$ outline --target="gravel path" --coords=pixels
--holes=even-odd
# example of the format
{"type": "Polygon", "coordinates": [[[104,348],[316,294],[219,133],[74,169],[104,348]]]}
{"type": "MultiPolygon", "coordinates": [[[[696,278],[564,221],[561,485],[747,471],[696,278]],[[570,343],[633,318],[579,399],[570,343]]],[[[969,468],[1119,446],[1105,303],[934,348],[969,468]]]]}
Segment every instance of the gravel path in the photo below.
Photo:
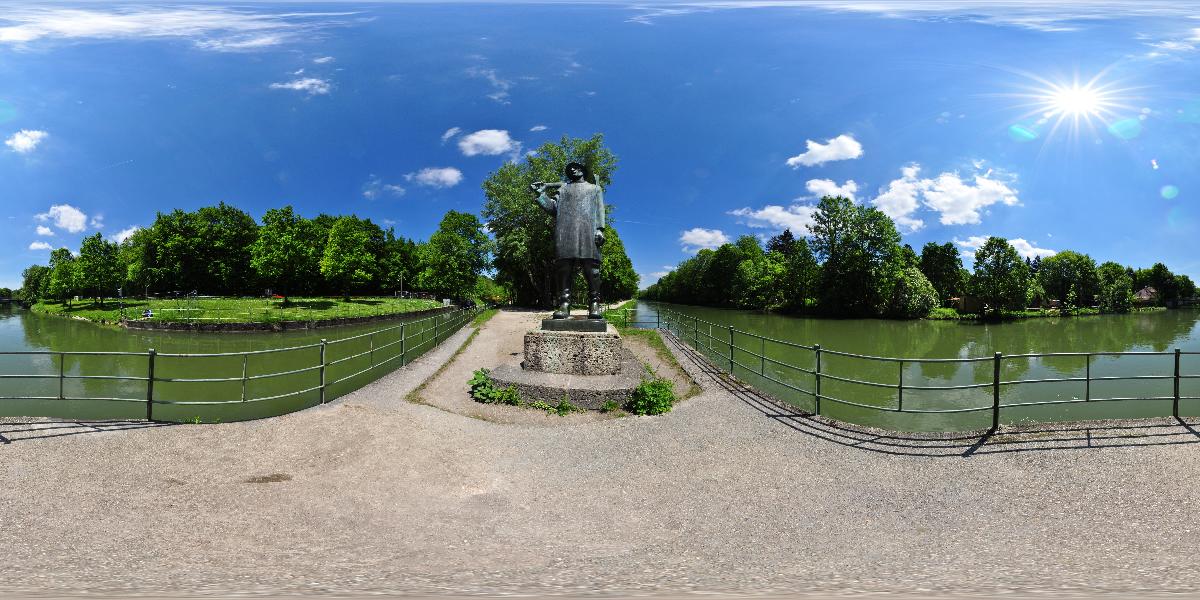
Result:
{"type": "MultiPolygon", "coordinates": [[[[184,425],[21,439],[0,445],[0,589],[6,593],[288,594],[293,593],[543,594],[723,592],[741,594],[944,593],[1197,591],[1200,565],[1195,556],[1199,435],[1191,422],[1109,429],[1077,427],[1017,436],[998,436],[979,446],[971,438],[935,441],[880,437],[787,413],[728,381],[717,380],[684,358],[705,391],[664,416],[617,419],[560,427],[494,423],[397,400],[418,369],[400,371],[331,405],[263,421],[214,425],[184,425]]],[[[24,426],[4,424],[2,436],[24,426]]]]}

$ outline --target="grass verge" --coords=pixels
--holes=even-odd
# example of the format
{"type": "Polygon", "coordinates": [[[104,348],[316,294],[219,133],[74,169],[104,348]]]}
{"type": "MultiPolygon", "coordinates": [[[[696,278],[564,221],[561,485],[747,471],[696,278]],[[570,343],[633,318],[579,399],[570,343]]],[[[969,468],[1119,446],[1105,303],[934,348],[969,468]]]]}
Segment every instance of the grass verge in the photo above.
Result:
{"type": "Polygon", "coordinates": [[[291,298],[286,308],[279,299],[255,298],[220,298],[125,300],[121,304],[110,298],[100,305],[89,299],[69,303],[42,301],[34,305],[31,310],[39,313],[80,318],[99,323],[115,323],[120,321],[123,312],[129,320],[188,323],[194,322],[267,323],[286,321],[310,321],[401,314],[440,307],[442,303],[433,300],[380,297],[376,298],[353,298],[349,301],[339,298],[291,298]],[[153,313],[149,318],[141,317],[148,308],[153,313]]]}

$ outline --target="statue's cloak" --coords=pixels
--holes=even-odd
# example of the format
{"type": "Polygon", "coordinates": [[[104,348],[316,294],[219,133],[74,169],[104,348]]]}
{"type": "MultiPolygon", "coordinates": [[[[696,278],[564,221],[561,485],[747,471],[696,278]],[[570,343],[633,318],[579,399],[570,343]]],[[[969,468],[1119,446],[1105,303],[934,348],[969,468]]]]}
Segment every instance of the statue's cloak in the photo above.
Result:
{"type": "Polygon", "coordinates": [[[568,183],[559,187],[557,196],[552,198],[543,193],[537,198],[538,203],[546,210],[555,216],[555,236],[556,258],[586,259],[601,260],[600,249],[595,240],[595,233],[604,227],[604,214],[603,191],[601,187],[584,181],[568,183]]]}

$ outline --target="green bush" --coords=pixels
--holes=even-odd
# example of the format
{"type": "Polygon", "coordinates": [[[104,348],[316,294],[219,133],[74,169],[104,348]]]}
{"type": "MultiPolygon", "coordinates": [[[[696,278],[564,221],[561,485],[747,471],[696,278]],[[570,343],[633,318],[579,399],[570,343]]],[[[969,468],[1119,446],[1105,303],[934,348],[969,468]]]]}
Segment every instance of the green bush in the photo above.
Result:
{"type": "Polygon", "coordinates": [[[663,378],[656,378],[651,380],[642,382],[634,391],[625,408],[628,412],[639,415],[656,415],[670,411],[676,399],[673,382],[663,378]]]}
{"type": "Polygon", "coordinates": [[[899,279],[896,284],[887,312],[889,316],[900,318],[921,318],[930,314],[933,309],[939,305],[937,291],[921,271],[913,266],[903,270],[899,279]]]}
{"type": "Polygon", "coordinates": [[[520,393],[514,385],[504,388],[497,386],[491,377],[489,369],[480,369],[473,372],[473,377],[469,382],[472,398],[478,402],[490,404],[500,404],[514,406],[519,406],[521,402],[520,393]]]}

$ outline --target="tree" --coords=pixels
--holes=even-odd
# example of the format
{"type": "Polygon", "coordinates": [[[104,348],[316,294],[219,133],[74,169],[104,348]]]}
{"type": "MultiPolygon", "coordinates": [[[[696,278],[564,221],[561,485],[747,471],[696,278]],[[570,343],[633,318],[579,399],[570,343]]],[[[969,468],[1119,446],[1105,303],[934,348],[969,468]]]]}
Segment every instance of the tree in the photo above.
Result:
{"type": "Polygon", "coordinates": [[[1100,285],[1099,308],[1101,312],[1110,313],[1127,313],[1133,308],[1134,300],[1132,290],[1132,280],[1122,268],[1110,277],[1102,277],[1100,285]]]}
{"type": "Polygon", "coordinates": [[[1175,286],[1177,294],[1177,298],[1182,299],[1188,299],[1193,298],[1196,294],[1196,284],[1186,275],[1175,275],[1175,286]]]}
{"type": "Polygon", "coordinates": [[[964,291],[963,287],[965,282],[962,275],[964,270],[958,248],[953,244],[948,242],[940,245],[933,242],[925,243],[921,253],[919,268],[936,290],[942,305],[948,305],[951,298],[961,296],[964,291]]]}
{"type": "Polygon", "coordinates": [[[1038,279],[1049,298],[1059,300],[1066,311],[1081,305],[1090,306],[1100,287],[1094,260],[1090,256],[1072,251],[1065,250],[1043,260],[1038,271],[1038,279]],[[1071,298],[1072,290],[1075,298],[1071,298]]]}
{"type": "Polygon", "coordinates": [[[901,257],[904,268],[919,268],[920,263],[920,259],[910,244],[904,244],[901,248],[901,257]]]}
{"type": "Polygon", "coordinates": [[[768,242],[766,248],[768,253],[777,253],[789,258],[795,250],[797,241],[788,227],[782,233],[772,237],[768,242]]]}
{"type": "Polygon", "coordinates": [[[318,238],[319,230],[312,222],[295,214],[291,205],[279,209],[271,209],[266,212],[257,238],[250,248],[251,264],[260,281],[280,291],[284,297],[284,305],[288,304],[288,296],[301,288],[304,280],[311,278],[311,274],[320,270],[322,256],[318,254],[318,249],[323,245],[318,238]]]}
{"type": "Polygon", "coordinates": [[[201,241],[202,279],[193,287],[212,293],[232,294],[249,291],[254,283],[254,271],[251,265],[251,249],[258,236],[258,226],[250,215],[241,210],[221,202],[217,207],[202,207],[195,214],[196,233],[201,241]]]}
{"type": "Polygon", "coordinates": [[[974,273],[971,284],[976,294],[980,296],[986,305],[985,310],[997,316],[1004,310],[1015,310],[1023,308],[1027,299],[1029,280],[1028,269],[1015,249],[1003,238],[992,236],[975,252],[974,273]]]}
{"type": "Polygon", "coordinates": [[[816,287],[820,277],[820,268],[805,238],[800,238],[791,245],[791,253],[782,257],[784,266],[783,279],[780,285],[781,302],[785,309],[793,311],[801,311],[807,308],[807,300],[815,295],[816,287]]]}
{"type": "Polygon", "coordinates": [[[823,311],[835,315],[878,316],[886,307],[903,264],[899,243],[900,237],[891,219],[877,209],[854,204],[850,199],[839,197],[822,197],[813,216],[814,223],[811,227],[813,251],[822,262],[819,303],[823,311]]]}
{"type": "Polygon", "coordinates": [[[124,271],[121,275],[123,279],[123,286],[132,290],[125,295],[133,295],[132,289],[148,295],[150,290],[164,280],[165,274],[158,261],[158,241],[155,227],[138,229],[121,243],[118,250],[119,262],[124,271]]]}
{"type": "Polygon", "coordinates": [[[636,272],[626,252],[623,244],[616,230],[607,224],[604,229],[605,241],[602,248],[601,273],[601,297],[603,301],[609,302],[631,298],[637,293],[640,277],[636,272]]]}
{"type": "Polygon", "coordinates": [[[116,243],[105,240],[99,232],[85,238],[81,243],[79,256],[77,260],[78,280],[81,288],[93,292],[97,302],[103,304],[104,293],[115,291],[123,279],[120,272],[118,257],[118,247],[116,243]]]}
{"type": "Polygon", "coordinates": [[[917,267],[907,267],[902,272],[895,286],[887,312],[889,316],[900,318],[921,318],[927,316],[939,303],[938,293],[932,284],[917,267]]]}
{"type": "Polygon", "coordinates": [[[393,229],[389,228],[386,232],[383,256],[380,259],[380,277],[379,288],[386,290],[404,291],[406,285],[410,290],[417,285],[417,278],[421,268],[420,261],[422,245],[413,240],[396,236],[393,229]]]}
{"type": "Polygon", "coordinates": [[[608,187],[617,162],[616,156],[603,145],[603,135],[597,134],[588,139],[562,137],[558,143],[545,143],[521,163],[507,163],[488,176],[483,185],[486,197],[482,214],[495,239],[495,265],[497,282],[512,288],[517,305],[552,306],[553,292],[552,282],[554,259],[553,218],[538,206],[529,190],[529,185],[536,181],[559,181],[567,163],[573,160],[584,164],[593,175],[594,183],[604,188],[608,187]]]}
{"type": "Polygon", "coordinates": [[[482,224],[475,215],[451,210],[443,218],[438,229],[423,248],[423,268],[419,276],[419,283],[422,288],[446,297],[461,299],[473,297],[481,273],[488,265],[490,241],[482,229],[482,224]]]}
{"type": "Polygon", "coordinates": [[[51,252],[50,259],[50,274],[47,292],[49,296],[56,298],[63,302],[68,302],[78,288],[78,278],[76,261],[68,248],[59,248],[51,252]]]}
{"type": "Polygon", "coordinates": [[[49,295],[48,291],[51,268],[43,265],[31,265],[22,272],[22,278],[21,299],[27,302],[34,303],[46,296],[49,295]]]}
{"type": "Polygon", "coordinates": [[[369,282],[376,268],[375,258],[369,250],[370,236],[357,217],[348,216],[337,219],[331,227],[324,253],[319,263],[320,271],[333,288],[341,291],[345,299],[349,301],[352,288],[369,282]]]}

